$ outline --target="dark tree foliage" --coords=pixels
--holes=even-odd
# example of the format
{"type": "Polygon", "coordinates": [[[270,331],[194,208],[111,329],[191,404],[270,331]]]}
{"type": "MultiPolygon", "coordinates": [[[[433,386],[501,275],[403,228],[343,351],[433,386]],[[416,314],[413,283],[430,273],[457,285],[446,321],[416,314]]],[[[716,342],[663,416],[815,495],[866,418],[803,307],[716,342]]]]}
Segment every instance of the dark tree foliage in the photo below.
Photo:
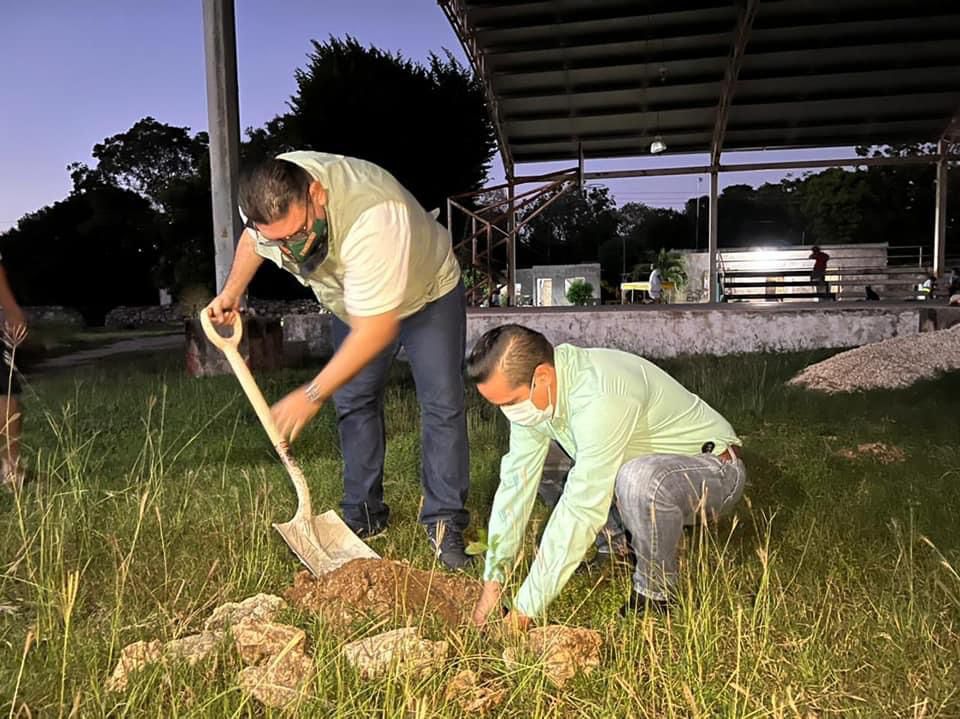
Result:
{"type": "Polygon", "coordinates": [[[105,183],[71,195],[66,199],[23,217],[17,226],[2,237],[3,263],[13,269],[9,273],[13,290],[23,305],[59,304],[79,309],[89,324],[100,324],[109,308],[123,304],[155,304],[159,297],[151,278],[158,261],[158,248],[161,229],[156,212],[147,200],[132,192],[105,183]]]}
{"type": "Polygon", "coordinates": [[[484,183],[496,145],[493,125],[490,121],[481,84],[448,53],[443,57],[432,55],[426,67],[387,51],[362,46],[355,38],[331,39],[323,43],[315,41],[307,67],[296,72],[297,91],[290,101],[291,112],[270,122],[266,131],[252,135],[252,157],[286,149],[309,149],[353,156],[375,162],[392,173],[428,209],[440,208],[443,212],[448,195],[480,189],[484,183]]]}

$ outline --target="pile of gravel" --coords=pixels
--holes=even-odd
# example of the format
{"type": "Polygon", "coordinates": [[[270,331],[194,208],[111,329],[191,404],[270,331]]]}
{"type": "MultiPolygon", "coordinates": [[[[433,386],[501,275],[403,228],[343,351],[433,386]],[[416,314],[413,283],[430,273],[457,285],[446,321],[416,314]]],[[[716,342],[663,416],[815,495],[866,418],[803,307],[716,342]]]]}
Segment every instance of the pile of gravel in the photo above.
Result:
{"type": "Polygon", "coordinates": [[[790,380],[788,384],[828,393],[850,392],[867,390],[904,388],[922,380],[934,378],[945,372],[960,370],[960,324],[949,329],[927,332],[884,340],[844,352],[806,368],[790,380]]]}

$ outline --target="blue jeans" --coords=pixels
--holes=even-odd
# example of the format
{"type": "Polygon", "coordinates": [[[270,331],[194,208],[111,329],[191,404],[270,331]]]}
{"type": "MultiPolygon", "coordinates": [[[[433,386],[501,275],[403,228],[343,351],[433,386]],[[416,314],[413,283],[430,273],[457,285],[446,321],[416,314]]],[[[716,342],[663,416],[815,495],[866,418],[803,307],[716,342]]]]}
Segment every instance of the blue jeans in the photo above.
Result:
{"type": "MultiPolygon", "coordinates": [[[[461,531],[466,528],[469,518],[465,505],[469,483],[469,467],[463,371],[466,328],[466,304],[463,284],[401,321],[398,338],[363,369],[356,377],[333,395],[344,461],[344,495],[341,506],[346,523],[354,529],[372,529],[387,524],[390,507],[384,502],[383,483],[385,443],[384,392],[389,368],[400,347],[404,348],[413,374],[421,415],[421,481],[424,500],[418,521],[430,525],[442,520],[461,531]]],[[[339,349],[349,332],[348,324],[334,317],[331,329],[335,348],[339,349]]]]}

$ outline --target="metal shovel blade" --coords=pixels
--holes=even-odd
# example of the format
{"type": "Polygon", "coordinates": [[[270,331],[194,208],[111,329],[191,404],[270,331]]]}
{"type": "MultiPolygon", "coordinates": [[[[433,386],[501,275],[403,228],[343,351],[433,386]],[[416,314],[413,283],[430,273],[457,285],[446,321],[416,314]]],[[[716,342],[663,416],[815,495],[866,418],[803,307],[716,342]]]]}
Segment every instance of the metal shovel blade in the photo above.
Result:
{"type": "Polygon", "coordinates": [[[354,559],[363,558],[379,559],[379,555],[361,540],[354,533],[332,509],[318,516],[306,516],[299,514],[288,522],[273,525],[290,548],[313,575],[318,577],[336,569],[354,559]]]}

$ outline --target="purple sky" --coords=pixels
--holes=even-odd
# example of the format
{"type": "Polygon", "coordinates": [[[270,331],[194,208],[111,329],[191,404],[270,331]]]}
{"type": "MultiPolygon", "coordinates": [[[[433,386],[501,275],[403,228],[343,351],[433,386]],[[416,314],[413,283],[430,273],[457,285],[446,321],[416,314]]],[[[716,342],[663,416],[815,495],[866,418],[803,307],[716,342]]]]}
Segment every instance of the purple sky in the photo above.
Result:
{"type": "MultiPolygon", "coordinates": [[[[163,122],[202,131],[207,126],[201,8],[200,0],[169,0],[144,4],[127,0],[46,0],[42,2],[8,2],[4,10],[4,62],[0,67],[0,232],[15,224],[19,216],[65,197],[71,185],[65,166],[72,161],[89,161],[92,146],[106,137],[123,131],[148,114],[163,122]]],[[[412,59],[424,59],[430,52],[448,48],[464,61],[463,51],[436,0],[236,0],[241,128],[258,126],[282,111],[294,88],[293,71],[305,64],[311,40],[351,34],[361,42],[401,52],[412,59]]],[[[610,182],[618,202],[642,201],[652,205],[679,207],[698,190],[696,176],[684,176],[610,182]]],[[[601,169],[704,162],[704,158],[650,158],[589,164],[587,169],[601,169]]],[[[721,185],[775,181],[784,173],[753,173],[723,176],[721,185]]],[[[770,159],[850,156],[849,150],[769,153],[770,159]]],[[[544,168],[533,165],[519,168],[525,175],[540,172],[544,168]]],[[[744,159],[743,153],[731,153],[725,161],[744,159]]],[[[492,181],[503,177],[498,163],[492,181]]]]}

